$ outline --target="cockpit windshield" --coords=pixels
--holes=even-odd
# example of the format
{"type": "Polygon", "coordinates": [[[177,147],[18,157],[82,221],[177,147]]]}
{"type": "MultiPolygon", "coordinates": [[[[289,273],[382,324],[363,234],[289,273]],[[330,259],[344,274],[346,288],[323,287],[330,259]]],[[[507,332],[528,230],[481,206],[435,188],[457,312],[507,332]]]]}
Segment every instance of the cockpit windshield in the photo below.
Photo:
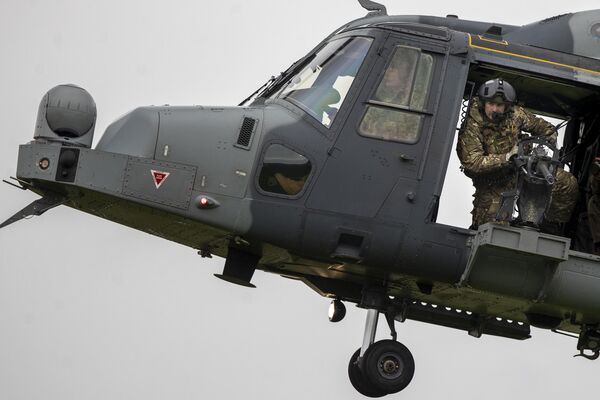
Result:
{"type": "Polygon", "coordinates": [[[351,37],[331,41],[318,51],[303,69],[290,78],[271,98],[277,98],[289,101],[300,107],[327,127],[331,126],[370,47],[372,39],[361,37],[351,37]]]}

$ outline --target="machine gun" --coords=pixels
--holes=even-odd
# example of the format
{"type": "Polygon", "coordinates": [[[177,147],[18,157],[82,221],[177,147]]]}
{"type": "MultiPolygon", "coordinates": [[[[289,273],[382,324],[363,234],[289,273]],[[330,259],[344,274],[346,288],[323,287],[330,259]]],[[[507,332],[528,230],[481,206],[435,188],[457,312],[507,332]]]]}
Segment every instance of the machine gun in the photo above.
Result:
{"type": "Polygon", "coordinates": [[[559,152],[557,147],[544,138],[536,137],[529,137],[519,142],[517,155],[512,159],[517,171],[517,178],[515,190],[502,193],[501,205],[496,217],[497,221],[507,221],[512,225],[530,227],[539,230],[551,201],[552,188],[555,182],[557,169],[560,165],[559,152]]]}

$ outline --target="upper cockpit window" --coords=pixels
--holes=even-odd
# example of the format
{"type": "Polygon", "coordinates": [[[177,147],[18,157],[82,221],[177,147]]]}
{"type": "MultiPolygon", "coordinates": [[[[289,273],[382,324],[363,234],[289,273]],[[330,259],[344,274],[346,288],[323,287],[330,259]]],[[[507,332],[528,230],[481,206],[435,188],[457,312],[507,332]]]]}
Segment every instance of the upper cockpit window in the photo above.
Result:
{"type": "Polygon", "coordinates": [[[348,93],[352,83],[370,47],[372,39],[360,37],[354,37],[334,40],[330,42],[317,52],[312,59],[301,71],[296,74],[272,97],[288,100],[299,106],[327,127],[331,126],[348,93]]]}
{"type": "Polygon", "coordinates": [[[420,49],[398,45],[375,92],[372,97],[359,127],[360,134],[365,136],[408,143],[417,143],[425,111],[428,95],[433,73],[433,58],[430,54],[422,53],[420,49]]]}
{"type": "Polygon", "coordinates": [[[411,49],[403,48],[397,50],[388,66],[380,83],[373,97],[373,100],[396,105],[405,106],[409,106],[412,83],[413,83],[419,52],[411,49]]]}

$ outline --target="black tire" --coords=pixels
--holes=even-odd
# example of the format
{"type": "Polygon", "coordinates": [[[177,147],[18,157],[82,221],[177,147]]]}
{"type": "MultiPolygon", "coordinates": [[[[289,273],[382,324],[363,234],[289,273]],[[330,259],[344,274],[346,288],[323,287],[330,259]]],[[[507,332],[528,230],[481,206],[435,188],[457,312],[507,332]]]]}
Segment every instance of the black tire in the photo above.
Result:
{"type": "Polygon", "coordinates": [[[378,391],[372,387],[372,386],[365,378],[358,364],[358,358],[360,354],[360,347],[353,355],[350,360],[348,367],[348,373],[350,381],[355,389],[360,393],[365,396],[373,398],[378,398],[386,395],[386,392],[378,391]]]}
{"type": "Polygon", "coordinates": [[[362,369],[363,375],[368,383],[368,386],[379,392],[384,392],[389,394],[398,392],[404,389],[411,381],[413,377],[415,368],[414,360],[409,350],[401,343],[391,340],[382,340],[371,345],[367,350],[363,358],[362,369]]]}

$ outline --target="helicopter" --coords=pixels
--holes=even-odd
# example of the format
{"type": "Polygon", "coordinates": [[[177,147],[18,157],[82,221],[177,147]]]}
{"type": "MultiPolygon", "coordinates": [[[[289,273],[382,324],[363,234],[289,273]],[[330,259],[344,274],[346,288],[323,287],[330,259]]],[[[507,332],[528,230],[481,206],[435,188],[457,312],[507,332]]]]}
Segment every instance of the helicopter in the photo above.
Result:
{"type": "MultiPolygon", "coordinates": [[[[143,107],[123,117],[108,128],[95,150],[91,150],[95,112],[91,96],[75,86],[60,86],[50,91],[42,100],[34,142],[21,148],[16,184],[44,196],[7,222],[29,215],[41,214],[58,205],[66,205],[196,248],[202,256],[218,255],[227,259],[221,279],[250,287],[255,268],[299,280],[333,300],[332,321],[343,313],[342,301],[356,303],[369,310],[364,344],[350,363],[350,378],[361,393],[374,396],[396,392],[410,381],[411,357],[395,340],[372,344],[378,313],[384,313],[393,333],[393,320],[414,319],[465,330],[475,336],[489,334],[522,340],[529,336],[529,325],[581,334],[580,350],[598,354],[593,344],[597,333],[593,278],[596,257],[572,252],[570,240],[514,227],[489,226],[477,232],[436,224],[436,209],[461,103],[470,98],[474,86],[500,73],[513,79],[525,106],[537,112],[569,119],[572,148],[579,144],[573,134],[582,132],[582,143],[571,161],[574,173],[585,174],[594,143],[587,143],[596,129],[585,105],[597,103],[595,88],[597,65],[583,49],[573,49],[539,50],[552,44],[520,45],[530,38],[523,29],[445,18],[387,17],[382,7],[371,5],[370,15],[341,28],[280,76],[273,79],[239,107],[143,107]],[[414,60],[414,86],[409,106],[390,107],[375,96],[385,70],[397,53],[414,60]],[[399,111],[412,126],[412,137],[400,138],[378,137],[361,123],[367,114],[399,111]],[[534,240],[544,252],[513,245],[534,240]],[[382,361],[384,369],[369,369],[368,359],[382,361]],[[491,261],[495,258],[516,266],[511,271],[491,261]],[[68,103],[81,105],[77,112],[60,106],[68,103]],[[510,243],[484,242],[499,235],[510,243]],[[507,303],[488,304],[499,295],[507,303]],[[445,161],[434,165],[426,160],[433,158],[445,161]],[[393,356],[371,356],[379,351],[393,356]],[[356,164],[358,174],[349,173],[356,164]]],[[[577,16],[566,16],[528,27],[555,30],[577,16]]],[[[548,37],[533,31],[530,37],[548,37]]]]}

